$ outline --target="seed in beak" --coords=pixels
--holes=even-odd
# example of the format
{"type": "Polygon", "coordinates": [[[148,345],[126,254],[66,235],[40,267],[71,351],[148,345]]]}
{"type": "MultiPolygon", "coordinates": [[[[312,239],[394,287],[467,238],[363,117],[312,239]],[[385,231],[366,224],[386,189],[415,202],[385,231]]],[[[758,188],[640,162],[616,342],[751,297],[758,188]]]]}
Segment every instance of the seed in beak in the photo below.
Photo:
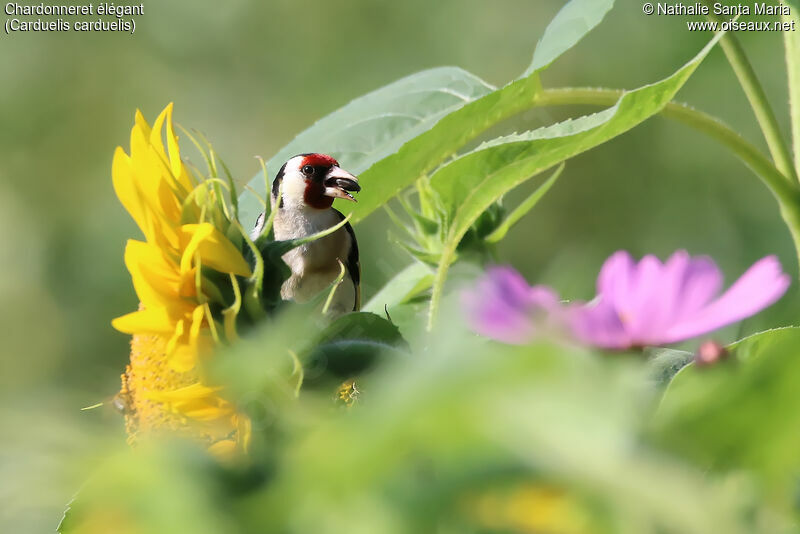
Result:
{"type": "Polygon", "coordinates": [[[357,200],[348,191],[359,192],[361,189],[356,177],[338,168],[334,168],[325,181],[325,195],[336,198],[340,198],[350,200],[355,202],[357,200]]]}

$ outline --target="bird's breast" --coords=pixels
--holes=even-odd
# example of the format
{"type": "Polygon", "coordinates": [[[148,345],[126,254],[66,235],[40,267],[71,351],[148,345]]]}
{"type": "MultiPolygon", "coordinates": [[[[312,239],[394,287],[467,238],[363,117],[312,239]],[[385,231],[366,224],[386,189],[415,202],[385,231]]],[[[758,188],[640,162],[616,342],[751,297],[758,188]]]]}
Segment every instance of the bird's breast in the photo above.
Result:
{"type": "MultiPolygon", "coordinates": [[[[338,274],[340,269],[337,259],[345,262],[349,249],[348,235],[342,227],[332,234],[312,242],[300,246],[285,254],[283,258],[294,274],[299,275],[309,274],[315,272],[321,274],[331,272],[334,278],[338,274]]],[[[282,209],[276,216],[274,226],[275,236],[277,240],[295,239],[309,236],[327,229],[337,224],[340,220],[335,212],[331,210],[288,210],[282,209]]]]}

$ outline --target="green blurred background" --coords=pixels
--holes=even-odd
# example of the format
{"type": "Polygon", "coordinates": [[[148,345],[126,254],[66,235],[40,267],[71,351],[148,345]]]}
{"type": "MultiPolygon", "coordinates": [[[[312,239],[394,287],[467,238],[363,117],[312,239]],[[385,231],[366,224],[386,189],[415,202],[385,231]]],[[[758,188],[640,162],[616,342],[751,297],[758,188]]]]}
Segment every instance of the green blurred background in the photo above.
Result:
{"type": "MultiPolygon", "coordinates": [[[[116,145],[126,147],[135,109],[140,108],[150,121],[169,101],[175,101],[177,121],[206,134],[242,184],[260,169],[254,155],[269,157],[301,130],[355,97],[420,69],[455,64],[498,86],[526,69],[538,36],[564,2],[553,0],[444,0],[301,2],[287,0],[208,2],[177,0],[146,3],[135,34],[21,33],[0,36],[0,285],[2,353],[0,360],[0,503],[0,532],[48,532],[68,496],[52,477],[63,459],[86,446],[98,428],[122,425],[109,410],[77,411],[114,394],[127,358],[127,337],[111,329],[109,319],[135,309],[137,301],[122,259],[125,240],[137,236],[136,228],[114,196],[109,170],[116,145]],[[40,494],[36,507],[23,498],[25,487],[40,494]]],[[[500,248],[500,259],[520,269],[531,282],[550,283],[568,298],[591,298],[596,270],[612,251],[624,248],[639,256],[649,251],[663,257],[680,248],[714,256],[730,280],[761,256],[775,252],[793,275],[798,270],[789,235],[768,192],[740,162],[709,139],[657,117],[616,140],[568,162],[563,176],[532,214],[515,227],[500,248]]],[[[599,86],[631,89],[667,76],[695,54],[711,35],[686,32],[684,17],[645,17],[639,0],[620,0],[603,23],[543,75],[545,86],[599,86]]],[[[679,95],[679,99],[720,117],[760,147],[764,145],[747,102],[720,50],[714,50],[679,95]]],[[[410,258],[387,242],[388,218],[378,213],[359,228],[366,298],[410,258]]],[[[786,83],[780,34],[739,33],[787,133],[786,83]]],[[[794,291],[777,306],[739,328],[745,331],[795,322],[794,291]]],[[[534,110],[503,126],[502,131],[528,129],[591,109],[534,110]]],[[[721,334],[729,338],[738,334],[736,327],[721,334]]]]}

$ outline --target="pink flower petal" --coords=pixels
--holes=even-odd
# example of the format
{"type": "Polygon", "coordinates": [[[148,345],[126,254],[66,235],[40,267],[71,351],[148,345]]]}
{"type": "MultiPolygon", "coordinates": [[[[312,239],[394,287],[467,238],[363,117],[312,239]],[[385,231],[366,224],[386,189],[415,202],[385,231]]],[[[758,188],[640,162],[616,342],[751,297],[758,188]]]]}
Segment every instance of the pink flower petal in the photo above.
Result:
{"type": "Polygon", "coordinates": [[[613,306],[605,302],[598,301],[590,303],[577,303],[570,307],[567,316],[567,321],[575,337],[583,343],[606,349],[616,349],[629,347],[632,343],[630,337],[613,306]]]}
{"type": "Polygon", "coordinates": [[[669,286],[669,280],[667,279],[665,267],[655,256],[647,255],[636,265],[632,293],[626,303],[616,302],[615,306],[625,329],[633,339],[643,339],[651,337],[653,332],[658,332],[660,321],[657,313],[664,310],[663,304],[667,295],[664,290],[669,286]]]}
{"type": "Polygon", "coordinates": [[[700,335],[738,321],[755,314],[777,301],[786,291],[790,284],[790,277],[782,271],[781,265],[775,256],[768,256],[758,261],[743,274],[721,297],[693,313],[686,315],[664,333],[663,343],[669,343],[679,341],[700,335]]]}
{"type": "Polygon", "coordinates": [[[630,298],[632,291],[632,286],[636,267],[630,254],[625,251],[618,251],[608,258],[604,263],[598,276],[597,289],[598,295],[602,295],[606,298],[608,303],[613,305],[617,302],[627,302],[630,298]]]}
{"type": "Polygon", "coordinates": [[[676,319],[693,314],[709,303],[714,296],[716,296],[722,286],[723,277],[719,269],[710,257],[701,256],[691,259],[683,278],[676,304],[675,315],[676,319]]]}
{"type": "Polygon", "coordinates": [[[643,297],[627,327],[633,339],[640,345],[651,345],[662,344],[665,332],[687,315],[694,315],[717,294],[722,282],[722,276],[714,262],[707,257],[691,258],[686,251],[677,251],[667,261],[656,277],[647,280],[647,285],[640,283],[638,287],[643,297]]]}
{"type": "Polygon", "coordinates": [[[488,270],[486,275],[478,281],[474,290],[465,292],[462,296],[462,302],[470,327],[480,334],[511,344],[520,344],[531,340],[536,332],[537,316],[556,309],[558,305],[558,297],[551,289],[542,286],[530,287],[521,275],[515,270],[505,267],[493,267],[488,270]]]}

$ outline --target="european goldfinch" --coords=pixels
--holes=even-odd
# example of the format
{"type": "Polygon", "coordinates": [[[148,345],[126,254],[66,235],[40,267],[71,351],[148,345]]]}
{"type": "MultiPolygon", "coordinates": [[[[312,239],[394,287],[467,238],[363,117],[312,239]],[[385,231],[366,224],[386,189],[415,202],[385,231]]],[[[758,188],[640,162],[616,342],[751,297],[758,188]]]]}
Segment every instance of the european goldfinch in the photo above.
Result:
{"type": "MultiPolygon", "coordinates": [[[[356,177],[340,168],[338,162],[328,155],[316,153],[306,153],[291,158],[281,167],[272,184],[271,206],[276,212],[273,225],[275,240],[287,240],[309,236],[338,224],[344,217],[342,213],[332,207],[334,199],[338,198],[356,202],[350,192],[359,192],[360,188],[356,177]]],[[[329,287],[341,272],[340,261],[346,268],[345,278],[339,286],[329,307],[329,313],[338,314],[358,310],[360,306],[360,268],[358,247],[354,232],[350,224],[346,223],[344,227],[327,236],[294,249],[284,255],[283,259],[291,271],[291,276],[282,284],[281,293],[282,299],[305,302],[329,287]]],[[[263,212],[259,217],[252,233],[254,239],[262,233],[266,218],[263,212]]]]}

